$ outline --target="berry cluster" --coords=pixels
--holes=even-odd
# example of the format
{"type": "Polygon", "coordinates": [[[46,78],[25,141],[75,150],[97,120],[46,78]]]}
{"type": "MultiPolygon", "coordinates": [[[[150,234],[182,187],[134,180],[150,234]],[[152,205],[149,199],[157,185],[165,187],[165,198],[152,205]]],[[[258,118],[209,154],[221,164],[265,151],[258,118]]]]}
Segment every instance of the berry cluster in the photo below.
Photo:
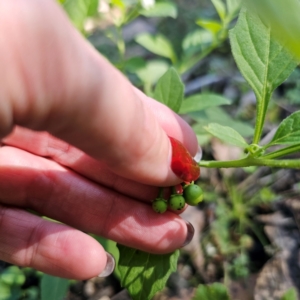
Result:
{"type": "Polygon", "coordinates": [[[201,188],[193,183],[192,183],[185,185],[181,190],[177,188],[174,187],[174,192],[170,197],[168,200],[164,199],[161,195],[152,202],[152,207],[155,212],[160,213],[164,213],[167,209],[168,207],[173,210],[182,210],[187,202],[188,205],[194,206],[198,205],[203,199],[203,192],[201,188]]]}

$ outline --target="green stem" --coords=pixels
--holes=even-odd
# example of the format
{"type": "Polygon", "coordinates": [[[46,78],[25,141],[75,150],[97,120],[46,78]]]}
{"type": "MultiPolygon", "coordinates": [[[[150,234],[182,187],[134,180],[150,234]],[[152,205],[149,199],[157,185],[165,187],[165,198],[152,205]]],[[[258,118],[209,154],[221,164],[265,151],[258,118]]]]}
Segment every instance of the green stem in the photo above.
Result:
{"type": "Polygon", "coordinates": [[[172,195],[178,194],[177,193],[177,191],[175,186],[172,186],[171,191],[172,189],[172,195]]]}
{"type": "Polygon", "coordinates": [[[255,131],[254,133],[253,144],[259,144],[264,124],[266,113],[270,98],[271,98],[271,94],[264,92],[264,95],[259,100],[257,95],[257,109],[256,114],[255,131]]]}
{"type": "Polygon", "coordinates": [[[250,166],[249,158],[245,158],[245,159],[238,160],[224,161],[201,161],[198,163],[200,167],[213,168],[230,168],[234,167],[236,168],[250,166]]]}
{"type": "Polygon", "coordinates": [[[122,26],[118,26],[117,29],[118,36],[117,45],[118,50],[120,57],[121,66],[123,69],[123,65],[125,60],[125,55],[126,47],[125,42],[123,38],[122,26]]]}
{"type": "Polygon", "coordinates": [[[217,46],[221,44],[227,39],[228,35],[228,30],[227,26],[229,26],[227,24],[226,27],[221,30],[220,35],[221,36],[219,40],[215,40],[210,47],[209,47],[205,49],[194,57],[188,59],[188,61],[182,61],[178,69],[181,75],[185,73],[199,62],[205,57],[213,51],[217,46]]]}
{"type": "Polygon", "coordinates": [[[183,61],[181,62],[179,67],[178,70],[181,75],[185,73],[191,68],[194,66],[211,52],[215,48],[213,47],[209,47],[199,54],[194,57],[188,59],[188,61],[183,61]]]}
{"type": "Polygon", "coordinates": [[[151,83],[145,82],[143,88],[144,93],[148,96],[151,97],[152,95],[152,87],[151,83]]]}
{"type": "Polygon", "coordinates": [[[209,168],[236,168],[254,166],[264,166],[282,168],[292,168],[299,169],[300,167],[300,160],[291,159],[281,160],[275,160],[271,159],[259,158],[248,157],[243,159],[238,160],[226,161],[201,161],[199,162],[199,166],[209,168]]]}
{"type": "Polygon", "coordinates": [[[122,23],[123,26],[133,21],[133,20],[139,16],[139,12],[141,8],[141,5],[139,4],[137,5],[130,11],[126,13],[125,14],[124,19],[122,23]]]}
{"type": "Polygon", "coordinates": [[[298,145],[294,145],[281,149],[280,149],[276,151],[271,152],[263,156],[264,159],[272,159],[277,158],[288,155],[293,153],[298,152],[300,151],[300,144],[296,144],[298,145]]]}
{"type": "MultiPolygon", "coordinates": [[[[260,92],[255,89],[256,100],[257,104],[256,112],[255,129],[254,133],[253,144],[259,144],[263,129],[267,110],[272,93],[272,90],[267,81],[267,77],[265,76],[263,84],[263,90],[260,92]]],[[[271,28],[270,30],[269,28],[269,34],[270,32],[271,28]]],[[[269,41],[269,45],[270,47],[270,43],[269,41]]]]}
{"type": "Polygon", "coordinates": [[[164,188],[162,187],[159,188],[158,198],[163,198],[164,194],[164,188]]]}

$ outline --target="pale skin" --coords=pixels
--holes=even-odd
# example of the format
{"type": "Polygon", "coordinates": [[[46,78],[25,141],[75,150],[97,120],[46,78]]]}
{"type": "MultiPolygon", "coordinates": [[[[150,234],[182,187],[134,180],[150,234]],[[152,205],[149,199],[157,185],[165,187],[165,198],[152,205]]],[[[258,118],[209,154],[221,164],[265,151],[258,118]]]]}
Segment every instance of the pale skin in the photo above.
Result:
{"type": "Polygon", "coordinates": [[[106,254],[101,245],[84,232],[93,233],[129,246],[153,253],[167,253],[179,248],[185,241],[187,233],[186,225],[179,215],[169,212],[159,216],[152,209],[149,202],[157,196],[158,186],[170,186],[180,182],[170,168],[171,149],[168,134],[182,142],[193,156],[197,151],[197,141],[192,129],[176,114],[134,88],[121,73],[117,70],[77,33],[54,0],[0,0],[0,136],[3,142],[0,153],[0,259],[21,266],[29,266],[50,274],[68,278],[85,279],[99,275],[106,266],[106,254]],[[27,209],[33,210],[42,215],[59,221],[65,224],[51,222],[31,213],[27,209]]]}

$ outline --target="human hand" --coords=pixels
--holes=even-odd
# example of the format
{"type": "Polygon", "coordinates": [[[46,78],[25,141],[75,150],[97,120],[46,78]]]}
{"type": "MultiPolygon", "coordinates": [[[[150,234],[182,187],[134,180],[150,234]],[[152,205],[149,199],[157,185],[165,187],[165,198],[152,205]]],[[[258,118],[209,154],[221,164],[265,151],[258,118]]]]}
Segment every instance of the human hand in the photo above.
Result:
{"type": "Polygon", "coordinates": [[[154,253],[166,253],[182,246],[187,238],[189,228],[179,216],[171,212],[160,215],[154,214],[149,203],[157,196],[157,186],[170,186],[182,181],[171,171],[170,164],[172,150],[167,134],[182,142],[193,156],[197,151],[197,141],[189,126],[166,107],[154,101],[135,89],[127,80],[89,45],[73,28],[55,2],[50,0],[0,1],[0,114],[0,132],[4,145],[0,150],[0,259],[22,266],[30,266],[50,274],[69,278],[84,279],[98,275],[106,268],[106,254],[101,245],[81,231],[97,234],[135,248],[154,253]],[[53,223],[23,210],[30,209],[66,224],[53,223]]]}

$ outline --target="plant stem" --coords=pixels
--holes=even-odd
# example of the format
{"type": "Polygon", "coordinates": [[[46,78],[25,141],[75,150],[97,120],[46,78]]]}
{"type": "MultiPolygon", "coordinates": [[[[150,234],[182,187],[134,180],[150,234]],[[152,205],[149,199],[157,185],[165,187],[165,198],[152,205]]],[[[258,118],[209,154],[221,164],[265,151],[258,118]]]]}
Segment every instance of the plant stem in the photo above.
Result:
{"type": "Polygon", "coordinates": [[[137,4],[132,10],[125,14],[122,24],[123,26],[131,22],[136,18],[139,16],[139,10],[141,9],[141,5],[139,4],[137,4]]]}
{"type": "Polygon", "coordinates": [[[300,144],[296,144],[298,145],[294,145],[281,149],[280,149],[276,151],[271,152],[263,156],[264,159],[272,159],[288,155],[293,153],[298,152],[300,151],[300,144]]]}
{"type": "Polygon", "coordinates": [[[120,58],[121,66],[123,66],[125,59],[125,55],[126,47],[125,42],[123,38],[122,26],[118,26],[117,29],[118,38],[117,42],[117,46],[120,58]]]}
{"type": "Polygon", "coordinates": [[[162,187],[159,188],[158,198],[163,198],[164,194],[164,188],[162,187]]]}
{"type": "Polygon", "coordinates": [[[263,157],[259,158],[247,157],[246,158],[238,160],[226,161],[200,161],[198,164],[203,167],[210,168],[236,168],[240,167],[259,166],[277,167],[280,168],[292,168],[299,169],[300,167],[300,160],[292,159],[280,160],[266,159],[263,157]]]}
{"type": "Polygon", "coordinates": [[[230,168],[235,167],[235,168],[239,167],[243,167],[250,166],[249,158],[245,158],[245,159],[236,160],[226,161],[201,161],[198,163],[200,167],[213,168],[230,168]]]}
{"type": "Polygon", "coordinates": [[[261,96],[256,95],[257,99],[257,107],[256,116],[255,129],[253,141],[253,144],[259,144],[264,124],[265,118],[266,113],[270,98],[271,98],[271,94],[266,91],[264,91],[264,95],[260,97],[261,96]]]}
{"type": "Polygon", "coordinates": [[[217,40],[213,41],[211,45],[202,51],[198,54],[186,61],[181,62],[181,63],[178,69],[179,73],[182,75],[192,68],[194,66],[199,63],[202,59],[210,54],[216,47],[224,42],[228,36],[228,24],[226,24],[226,27],[221,30],[220,35],[221,36],[219,40],[217,40]]]}

